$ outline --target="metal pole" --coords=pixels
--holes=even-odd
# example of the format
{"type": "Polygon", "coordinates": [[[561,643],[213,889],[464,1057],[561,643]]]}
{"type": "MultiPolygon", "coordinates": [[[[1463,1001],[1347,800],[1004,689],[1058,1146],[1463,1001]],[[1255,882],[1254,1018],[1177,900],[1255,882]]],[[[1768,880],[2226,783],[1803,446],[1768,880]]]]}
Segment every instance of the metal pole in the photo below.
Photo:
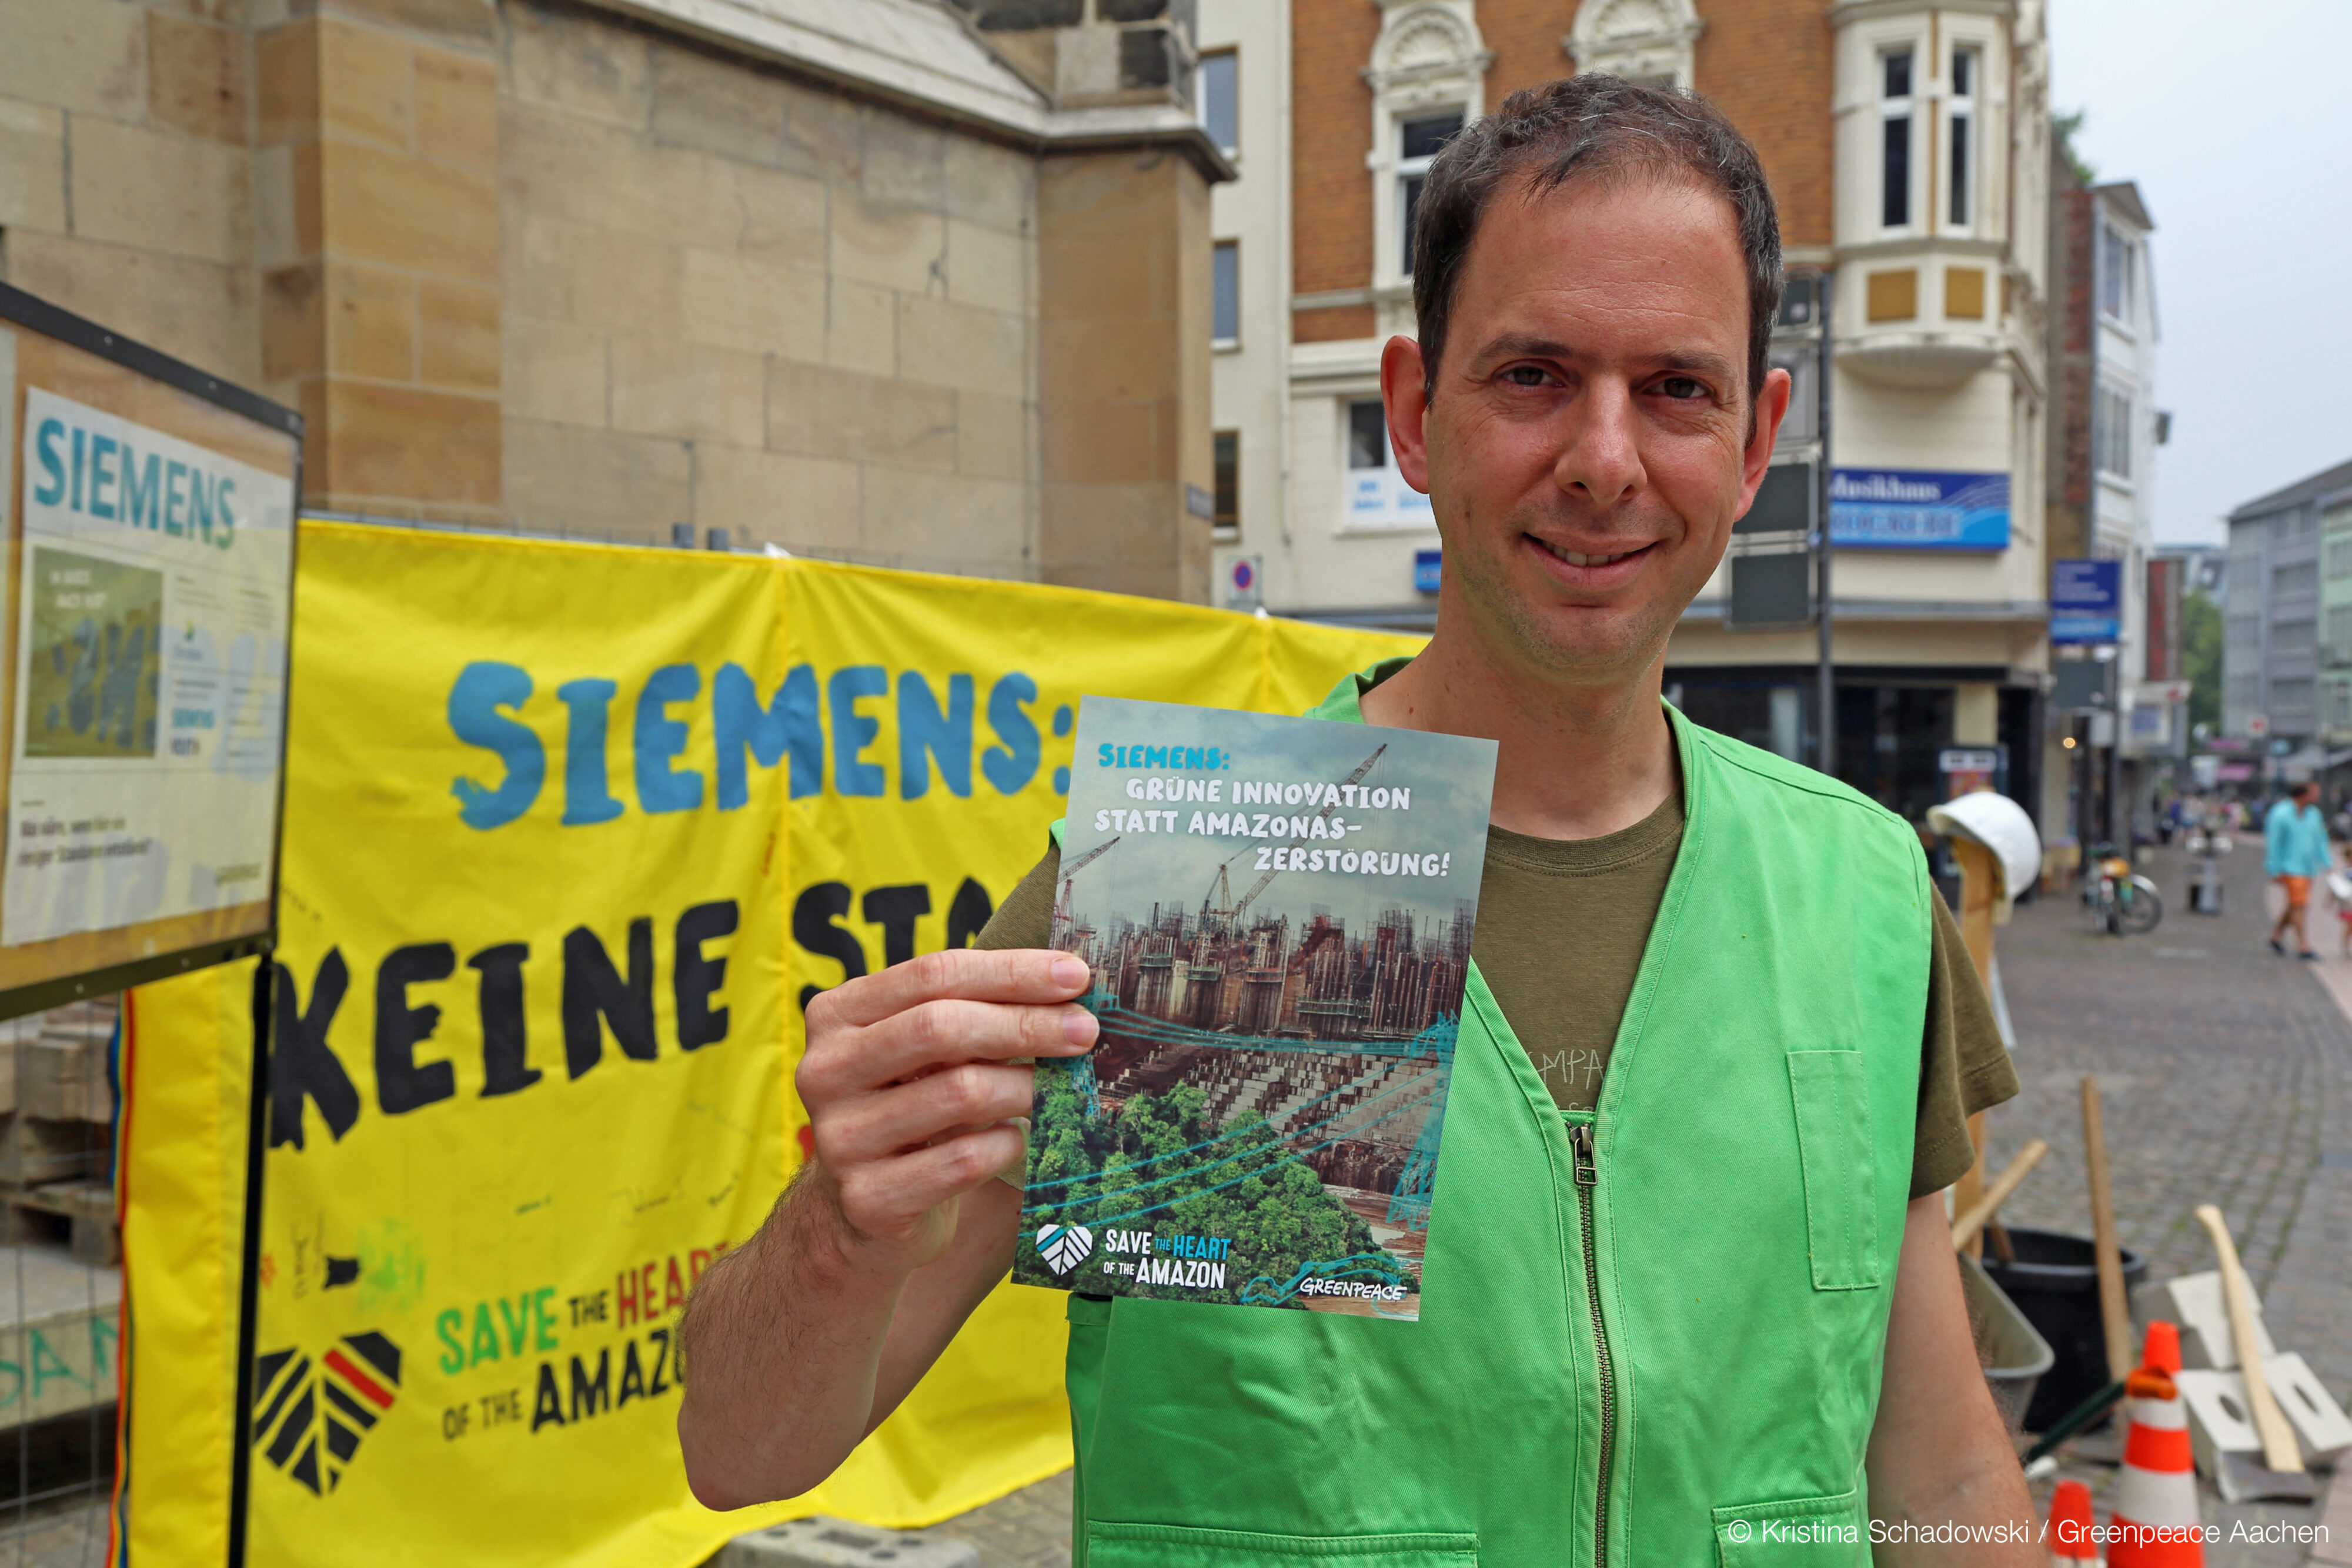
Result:
{"type": "Polygon", "coordinates": [[[1834,673],[1831,530],[1832,445],[1831,439],[1833,319],[1831,272],[1825,268],[1818,278],[1816,312],[1819,334],[1817,387],[1817,448],[1815,519],[1816,592],[1819,653],[1817,700],[1820,770],[1832,779],[1838,776],[1837,703],[1834,673]]]}

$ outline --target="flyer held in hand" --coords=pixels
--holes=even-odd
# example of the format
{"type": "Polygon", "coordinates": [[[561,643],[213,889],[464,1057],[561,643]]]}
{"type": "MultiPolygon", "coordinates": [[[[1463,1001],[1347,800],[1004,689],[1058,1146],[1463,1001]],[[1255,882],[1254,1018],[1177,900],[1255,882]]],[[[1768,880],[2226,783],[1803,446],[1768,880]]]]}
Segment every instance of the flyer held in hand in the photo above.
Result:
{"type": "Polygon", "coordinates": [[[1496,745],[1483,739],[1091,696],[1081,706],[1051,941],[1091,966],[1086,1005],[1102,1026],[1091,1054],[1039,1065],[1015,1281],[1074,1291],[1414,1320],[1490,810],[1496,745]]]}

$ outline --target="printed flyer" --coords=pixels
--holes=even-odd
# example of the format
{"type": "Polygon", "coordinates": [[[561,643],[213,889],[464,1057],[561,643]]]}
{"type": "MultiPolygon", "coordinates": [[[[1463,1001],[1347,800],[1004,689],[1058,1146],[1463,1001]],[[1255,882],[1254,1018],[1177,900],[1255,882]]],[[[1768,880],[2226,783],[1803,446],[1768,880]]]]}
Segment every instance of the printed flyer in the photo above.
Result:
{"type": "Polygon", "coordinates": [[[36,387],[27,388],[22,455],[23,560],[5,895],[0,895],[0,946],[13,946],[200,911],[267,901],[271,885],[294,495],[291,482],[201,446],[36,387]]]}
{"type": "Polygon", "coordinates": [[[1485,739],[1091,696],[1082,703],[1051,940],[1092,967],[1086,1004],[1102,1026],[1087,1057],[1039,1064],[1015,1281],[1074,1291],[1414,1320],[1486,838],[1496,747],[1485,739]]]}

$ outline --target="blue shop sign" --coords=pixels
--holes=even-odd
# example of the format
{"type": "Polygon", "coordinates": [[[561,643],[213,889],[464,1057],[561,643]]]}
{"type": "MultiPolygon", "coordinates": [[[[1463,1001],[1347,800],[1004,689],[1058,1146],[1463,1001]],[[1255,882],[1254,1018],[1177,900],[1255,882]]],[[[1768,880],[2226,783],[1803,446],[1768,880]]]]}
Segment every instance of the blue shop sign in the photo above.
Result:
{"type": "Polygon", "coordinates": [[[2049,641],[2054,645],[2116,643],[2120,641],[2122,608],[2122,562],[2112,559],[2060,559],[2053,562],[2049,641]]]}
{"type": "Polygon", "coordinates": [[[1414,589],[1417,593],[1433,594],[1439,591],[1441,583],[1442,553],[1438,550],[1417,550],[1414,555],[1413,572],[1414,589]]]}
{"type": "Polygon", "coordinates": [[[2010,481],[2009,475],[1843,468],[1833,471],[1831,490],[1831,539],[1839,548],[1984,551],[2006,549],[2010,542],[2010,481]]]}

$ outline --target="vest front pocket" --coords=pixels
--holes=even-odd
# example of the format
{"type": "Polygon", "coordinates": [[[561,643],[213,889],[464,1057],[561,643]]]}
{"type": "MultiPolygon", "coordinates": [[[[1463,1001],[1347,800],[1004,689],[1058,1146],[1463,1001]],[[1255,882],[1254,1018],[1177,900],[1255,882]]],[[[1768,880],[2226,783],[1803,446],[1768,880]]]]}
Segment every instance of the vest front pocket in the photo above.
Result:
{"type": "Polygon", "coordinates": [[[1877,1186],[1867,1082],[1862,1053],[1854,1051],[1790,1051],[1787,1058],[1799,1138],[1813,1286],[1822,1291],[1872,1289],[1883,1282],[1875,1211],[1877,1186]]]}
{"type": "Polygon", "coordinates": [[[1832,1496],[1717,1508],[1712,1510],[1720,1568],[1827,1568],[1832,1564],[1860,1564],[1869,1561],[1870,1549],[1859,1513],[1856,1490],[1832,1496]]]}
{"type": "Polygon", "coordinates": [[[1274,1563],[1328,1563],[1334,1568],[1475,1568],[1479,1557],[1475,1533],[1416,1533],[1344,1536],[1299,1536],[1157,1524],[1089,1521],[1087,1525],[1087,1568],[1265,1568],[1274,1563]]]}

